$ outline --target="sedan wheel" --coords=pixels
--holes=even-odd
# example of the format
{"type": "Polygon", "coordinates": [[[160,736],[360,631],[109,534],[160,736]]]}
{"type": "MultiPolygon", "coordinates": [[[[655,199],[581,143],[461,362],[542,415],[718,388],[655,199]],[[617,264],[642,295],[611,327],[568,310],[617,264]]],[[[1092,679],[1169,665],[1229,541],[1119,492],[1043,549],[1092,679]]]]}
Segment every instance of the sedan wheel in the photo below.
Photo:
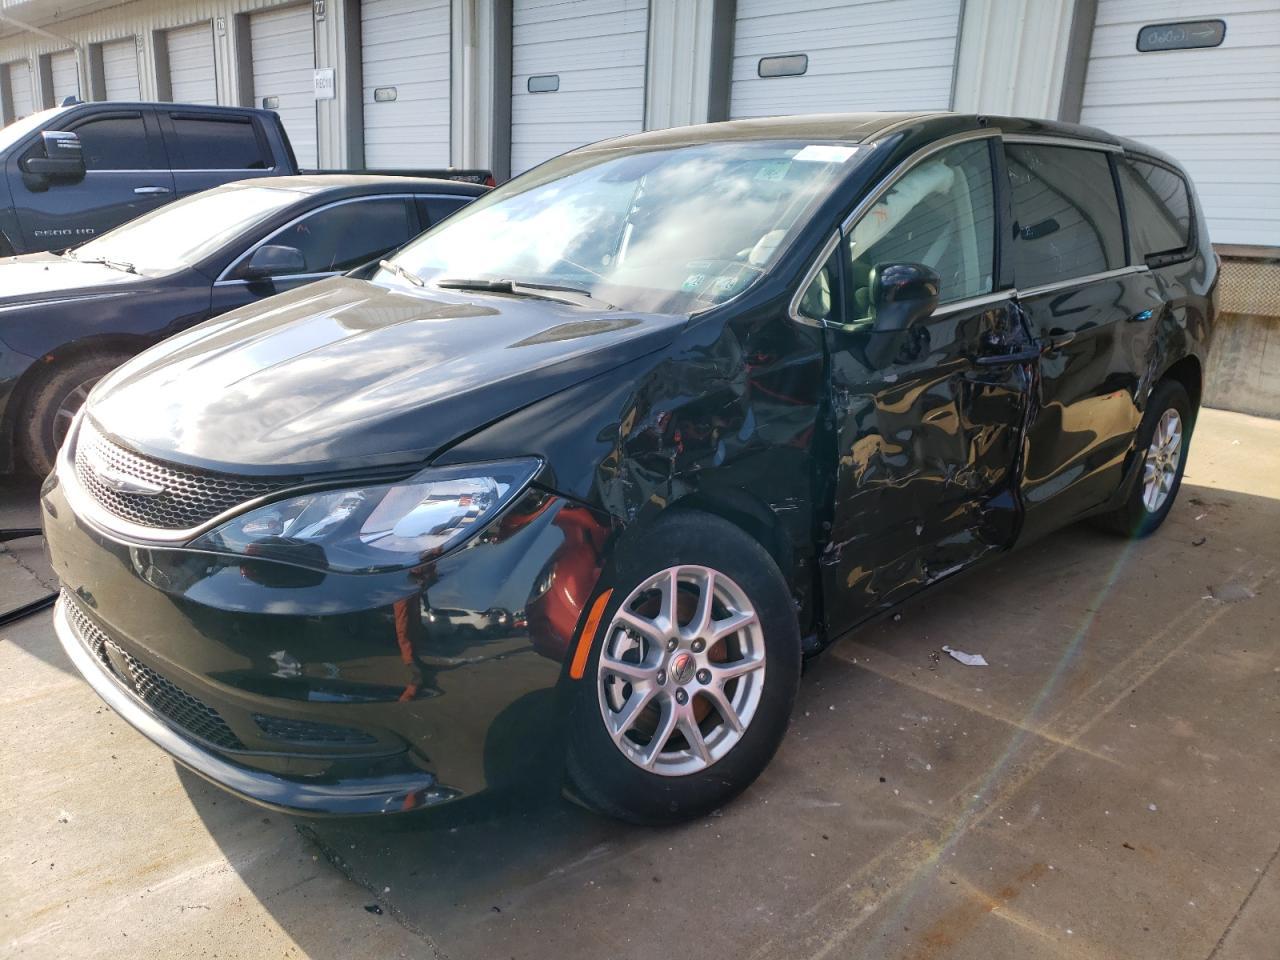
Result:
{"type": "Polygon", "coordinates": [[[112,353],[86,355],[53,365],[35,387],[26,402],[18,437],[23,458],[33,473],[43,476],[53,469],[58,451],[65,440],[71,425],[95,384],[127,359],[129,355],[112,353]]]}
{"type": "Polygon", "coordinates": [[[53,451],[60,449],[76,416],[83,405],[93,387],[101,377],[94,376],[74,386],[62,399],[58,405],[49,427],[51,432],[50,438],[53,451]]]}

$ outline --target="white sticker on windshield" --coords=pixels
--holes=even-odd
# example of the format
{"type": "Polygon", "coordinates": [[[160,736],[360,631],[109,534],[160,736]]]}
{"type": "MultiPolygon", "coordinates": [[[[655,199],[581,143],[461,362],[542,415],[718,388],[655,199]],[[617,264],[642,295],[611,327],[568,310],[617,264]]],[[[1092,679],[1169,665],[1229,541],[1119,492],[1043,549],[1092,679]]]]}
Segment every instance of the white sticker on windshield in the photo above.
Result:
{"type": "Polygon", "coordinates": [[[800,149],[791,160],[801,162],[838,163],[844,163],[857,152],[858,146],[826,145],[811,144],[800,149]]]}

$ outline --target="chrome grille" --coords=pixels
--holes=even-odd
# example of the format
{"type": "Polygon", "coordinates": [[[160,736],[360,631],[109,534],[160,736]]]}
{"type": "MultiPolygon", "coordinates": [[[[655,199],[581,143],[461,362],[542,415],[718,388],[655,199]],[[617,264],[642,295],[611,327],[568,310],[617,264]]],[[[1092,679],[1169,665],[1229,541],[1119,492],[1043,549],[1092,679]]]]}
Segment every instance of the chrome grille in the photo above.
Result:
{"type": "Polygon", "coordinates": [[[224,749],[243,749],[244,745],[214,708],[188,693],[127,652],[113,641],[84,613],[79,604],[63,593],[59,601],[78,637],[113,677],[154,711],[189,733],[209,743],[224,749]]]}
{"type": "Polygon", "coordinates": [[[75,448],[75,472],[79,484],[109,514],[139,526],[163,530],[185,530],[194,528],[246,502],[282,489],[297,482],[297,477],[249,478],[176,466],[131,451],[104,437],[87,418],[81,425],[75,448]],[[121,492],[108,485],[95,469],[95,465],[117,476],[162,488],[156,495],[121,492]]]}

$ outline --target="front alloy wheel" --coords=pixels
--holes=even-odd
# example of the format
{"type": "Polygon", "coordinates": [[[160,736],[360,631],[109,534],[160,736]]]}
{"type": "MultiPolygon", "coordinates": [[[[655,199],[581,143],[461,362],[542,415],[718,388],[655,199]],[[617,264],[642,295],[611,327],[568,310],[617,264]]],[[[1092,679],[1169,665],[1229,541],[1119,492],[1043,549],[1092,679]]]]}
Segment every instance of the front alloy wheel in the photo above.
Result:
{"type": "Polygon", "coordinates": [[[598,661],[598,694],[603,720],[613,741],[626,758],[643,769],[664,776],[680,776],[704,770],[732,750],[754,718],[764,689],[766,664],[761,624],[745,592],[729,577],[706,566],[688,565],[666,568],[639,584],[619,607],[604,637],[604,650],[598,661]]]}
{"type": "Polygon", "coordinates": [[[572,794],[587,805],[609,815],[639,823],[667,823],[694,817],[719,807],[748,786],[765,767],[784,735],[798,687],[801,655],[799,626],[789,587],[771,556],[757,541],[724,519],[691,510],[672,510],[645,533],[624,541],[599,590],[612,590],[600,631],[595,634],[584,677],[577,684],[567,766],[572,794]]]}

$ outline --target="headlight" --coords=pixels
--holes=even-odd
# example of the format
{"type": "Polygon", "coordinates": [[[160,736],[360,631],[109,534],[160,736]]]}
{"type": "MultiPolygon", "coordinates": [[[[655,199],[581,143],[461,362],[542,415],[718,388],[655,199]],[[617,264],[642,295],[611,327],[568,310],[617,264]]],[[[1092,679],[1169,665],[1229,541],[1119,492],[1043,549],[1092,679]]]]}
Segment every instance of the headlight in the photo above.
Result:
{"type": "Polygon", "coordinates": [[[315,492],[271,503],[234,518],[198,538],[190,547],[214,552],[273,559],[315,569],[348,572],[370,572],[408,568],[457,546],[487,523],[527,485],[541,465],[535,458],[428,469],[401,483],[315,492]]]}

